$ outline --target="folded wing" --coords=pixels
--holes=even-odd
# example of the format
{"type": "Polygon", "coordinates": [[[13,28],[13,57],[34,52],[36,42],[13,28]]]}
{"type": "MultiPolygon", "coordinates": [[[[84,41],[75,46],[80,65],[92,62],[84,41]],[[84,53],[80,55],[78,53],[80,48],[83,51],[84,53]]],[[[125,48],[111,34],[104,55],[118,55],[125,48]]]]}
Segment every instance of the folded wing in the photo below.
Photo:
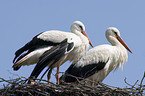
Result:
{"type": "Polygon", "coordinates": [[[37,78],[38,76],[45,67],[49,65],[49,70],[55,63],[56,65],[56,62],[60,60],[63,56],[69,52],[74,48],[74,44],[72,43],[68,43],[67,39],[64,40],[59,44],[58,45],[53,47],[49,50],[48,50],[41,56],[39,61],[32,72],[30,76],[30,78],[37,78]]]}

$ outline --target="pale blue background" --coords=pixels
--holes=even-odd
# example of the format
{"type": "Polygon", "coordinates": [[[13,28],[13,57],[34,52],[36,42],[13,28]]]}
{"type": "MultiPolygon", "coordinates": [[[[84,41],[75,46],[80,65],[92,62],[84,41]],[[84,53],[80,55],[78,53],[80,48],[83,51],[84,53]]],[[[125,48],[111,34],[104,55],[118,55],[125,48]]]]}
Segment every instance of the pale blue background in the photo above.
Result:
{"type": "MultiPolygon", "coordinates": [[[[134,54],[128,53],[129,57],[128,61],[125,65],[123,70],[116,70],[115,72],[111,72],[108,76],[103,82],[113,86],[124,87],[127,85],[123,82],[126,76],[128,83],[134,84],[138,78],[140,81],[142,77],[145,70],[145,62],[144,64],[145,56],[145,1],[143,0],[84,0],[40,0],[22,0],[1,0],[0,3],[0,61],[0,77],[7,79],[16,78],[17,76],[13,74],[21,76],[29,77],[30,74],[34,66],[26,66],[22,67],[19,71],[13,71],[12,66],[13,65],[12,60],[13,60],[15,51],[24,45],[29,41],[36,35],[41,32],[54,29],[65,31],[70,31],[70,27],[74,20],[78,20],[82,21],[86,27],[86,31],[92,42],[94,46],[102,44],[107,43],[109,44],[105,37],[105,32],[108,27],[113,26],[118,28],[121,32],[121,36],[133,52],[134,54]]],[[[71,63],[67,62],[61,68],[61,72],[63,72],[67,69],[70,64],[71,63]]],[[[55,83],[55,78],[53,75],[51,81],[55,83]]],[[[55,71],[52,72],[55,74],[55,71]]],[[[145,84],[145,80],[143,83],[145,84]]]]}

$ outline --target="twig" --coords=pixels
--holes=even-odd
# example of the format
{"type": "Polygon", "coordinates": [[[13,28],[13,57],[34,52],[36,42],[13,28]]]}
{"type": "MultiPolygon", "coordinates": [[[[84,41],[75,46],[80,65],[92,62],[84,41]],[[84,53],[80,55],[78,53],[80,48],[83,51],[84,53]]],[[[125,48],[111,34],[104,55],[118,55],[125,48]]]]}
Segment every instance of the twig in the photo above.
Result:
{"type": "Polygon", "coordinates": [[[134,86],[128,83],[127,84],[126,78],[126,76],[124,80],[125,82],[125,83],[133,88],[134,88],[134,86]]]}
{"type": "Polygon", "coordinates": [[[51,84],[47,84],[49,81],[41,79],[35,79],[36,81],[36,83],[34,85],[28,84],[25,82],[30,79],[24,77],[16,78],[17,79],[6,80],[2,78],[0,78],[0,82],[7,82],[9,85],[3,87],[5,88],[1,89],[0,90],[0,95],[6,96],[7,95],[13,96],[17,94],[25,96],[24,95],[34,96],[35,95],[54,95],[65,95],[70,96],[68,95],[73,95],[80,96],[78,95],[92,96],[96,95],[97,96],[108,95],[106,96],[115,95],[123,96],[134,95],[145,95],[143,92],[145,89],[145,85],[142,85],[143,80],[145,77],[145,72],[144,75],[142,79],[140,85],[138,85],[135,89],[135,85],[136,87],[138,81],[136,81],[134,85],[128,84],[125,77],[126,84],[127,84],[131,87],[127,88],[121,88],[112,86],[102,83],[99,82],[99,83],[92,81],[84,79],[83,79],[83,83],[82,81],[79,81],[83,78],[77,78],[74,76],[73,77],[77,79],[78,79],[79,82],[78,83],[70,84],[71,83],[67,84],[67,83],[62,85],[58,85],[51,82],[49,83],[51,84]],[[86,82],[94,82],[94,83],[99,85],[94,87],[86,85],[86,82]],[[37,82],[37,81],[41,80],[43,82],[37,82]]]}
{"type": "Polygon", "coordinates": [[[141,96],[144,95],[142,94],[144,89],[141,87],[143,86],[142,83],[145,77],[145,71],[144,74],[142,78],[139,86],[140,86],[139,91],[140,94],[141,92],[141,96]]]}
{"type": "Polygon", "coordinates": [[[145,77],[145,71],[144,74],[141,80],[140,85],[141,87],[142,85],[142,83],[145,77]]]}

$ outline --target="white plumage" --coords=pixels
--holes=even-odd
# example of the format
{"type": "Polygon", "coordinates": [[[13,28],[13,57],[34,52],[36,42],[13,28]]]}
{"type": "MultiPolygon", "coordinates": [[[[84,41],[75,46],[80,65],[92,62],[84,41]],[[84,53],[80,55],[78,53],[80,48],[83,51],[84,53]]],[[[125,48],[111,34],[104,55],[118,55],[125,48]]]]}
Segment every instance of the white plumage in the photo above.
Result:
{"type": "Polygon", "coordinates": [[[132,53],[132,52],[127,46],[123,40],[121,39],[120,34],[118,29],[114,27],[109,27],[106,32],[106,36],[107,40],[113,45],[110,45],[106,44],[97,46],[91,49],[77,62],[72,64],[67,70],[63,76],[62,76],[60,81],[63,82],[76,82],[77,80],[76,78],[78,78],[80,80],[86,79],[86,78],[90,80],[98,82],[102,82],[109,73],[113,70],[114,70],[119,67],[123,66],[127,61],[128,57],[127,50],[132,53]],[[73,77],[71,76],[75,76],[73,77]]]}
{"type": "MultiPolygon", "coordinates": [[[[14,70],[18,70],[21,66],[34,64],[37,63],[38,63],[32,73],[30,77],[32,77],[37,78],[37,77],[43,69],[44,68],[38,68],[37,66],[41,67],[42,65],[43,67],[47,65],[49,66],[52,65],[51,69],[52,71],[52,68],[57,66],[58,72],[59,70],[59,66],[64,63],[64,62],[68,60],[71,61],[76,61],[87,51],[89,47],[89,43],[90,43],[92,47],[92,45],[86,33],[85,32],[85,27],[82,22],[78,21],[76,21],[72,24],[71,29],[72,33],[60,31],[56,30],[48,31],[41,33],[36,36],[29,42],[23,47],[17,51],[16,50],[14,61],[13,59],[14,64],[13,66],[14,70]],[[68,44],[70,42],[72,43],[71,46],[68,51],[70,52],[61,53],[62,55],[62,56],[58,58],[53,58],[58,60],[54,63],[56,64],[50,64],[46,62],[41,62],[41,63],[37,61],[51,61],[48,56],[48,59],[46,53],[48,54],[50,53],[52,54],[54,52],[49,51],[49,53],[47,52],[55,46],[59,45],[64,39],[67,39],[68,44]],[[27,53],[22,53],[25,51],[27,51],[27,53]],[[44,57],[46,58],[41,58],[44,57]],[[16,59],[17,57],[17,61],[16,59]],[[44,55],[46,56],[43,56],[44,55]]],[[[68,49],[67,46],[66,48],[68,49]]]]}

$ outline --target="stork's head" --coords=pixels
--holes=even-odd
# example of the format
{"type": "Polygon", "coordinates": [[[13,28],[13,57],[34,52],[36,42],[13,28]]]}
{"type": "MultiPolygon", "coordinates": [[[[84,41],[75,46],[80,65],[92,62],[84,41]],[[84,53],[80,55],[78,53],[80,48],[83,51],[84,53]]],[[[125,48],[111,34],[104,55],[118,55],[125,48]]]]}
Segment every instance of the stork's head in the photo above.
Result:
{"type": "Polygon", "coordinates": [[[114,27],[109,27],[106,31],[106,38],[109,36],[113,36],[115,38],[118,36],[120,36],[120,33],[118,29],[114,27]]]}
{"type": "Polygon", "coordinates": [[[85,31],[85,27],[83,23],[79,21],[77,21],[73,22],[73,24],[71,26],[71,31],[74,32],[72,31],[76,30],[80,32],[85,31]]]}
{"type": "Polygon", "coordinates": [[[107,40],[113,45],[119,45],[117,44],[121,45],[120,44],[124,46],[128,51],[132,53],[132,52],[123,40],[120,35],[120,33],[118,29],[114,27],[109,27],[106,31],[105,35],[106,35],[107,40]]]}
{"type": "Polygon", "coordinates": [[[71,32],[76,34],[79,35],[80,33],[87,37],[89,41],[89,43],[93,48],[93,46],[88,36],[85,31],[85,27],[83,23],[79,21],[75,21],[71,26],[71,32]]]}

